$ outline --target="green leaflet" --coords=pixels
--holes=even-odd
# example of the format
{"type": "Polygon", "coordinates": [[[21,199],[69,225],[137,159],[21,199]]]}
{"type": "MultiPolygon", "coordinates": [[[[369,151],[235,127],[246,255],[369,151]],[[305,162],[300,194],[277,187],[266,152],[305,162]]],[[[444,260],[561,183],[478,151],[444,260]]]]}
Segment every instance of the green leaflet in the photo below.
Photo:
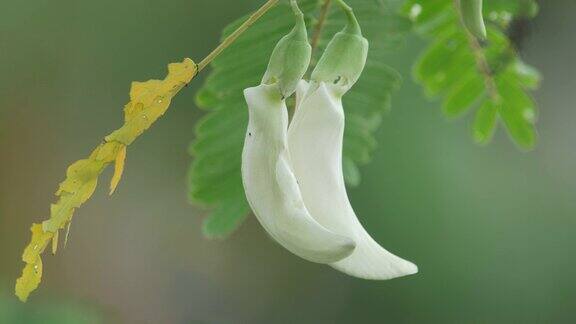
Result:
{"type": "MultiPolygon", "coordinates": [[[[204,225],[204,233],[209,237],[224,238],[240,225],[249,211],[242,187],[240,172],[241,154],[247,122],[247,108],[242,95],[243,89],[259,84],[274,46],[294,25],[293,13],[286,4],[281,4],[268,13],[243,35],[225,52],[213,62],[210,74],[197,95],[196,104],[208,112],[195,126],[196,136],[189,150],[194,159],[189,172],[189,196],[192,203],[203,206],[212,210],[204,225]]],[[[376,143],[373,134],[380,124],[382,117],[389,108],[391,96],[400,84],[399,74],[384,64],[383,56],[391,49],[396,47],[402,38],[402,34],[410,28],[409,20],[396,15],[385,4],[389,1],[363,0],[348,0],[348,4],[353,7],[366,38],[371,42],[367,66],[359,81],[345,98],[347,125],[344,143],[345,177],[348,185],[358,185],[360,181],[358,166],[369,162],[376,143]]],[[[346,25],[346,17],[336,6],[332,6],[313,58],[316,63],[332,36],[346,25]]],[[[300,0],[299,4],[306,17],[310,35],[312,35],[321,5],[318,0],[300,0]]],[[[224,29],[224,37],[243,22],[244,17],[224,29]]]]}
{"type": "Polygon", "coordinates": [[[203,225],[203,232],[206,237],[210,238],[219,239],[224,238],[231,234],[245,219],[245,216],[249,213],[250,209],[244,196],[237,195],[236,197],[222,202],[219,207],[213,210],[210,215],[205,221],[203,225]]]}
{"type": "Polygon", "coordinates": [[[522,149],[529,150],[533,148],[536,142],[536,106],[528,91],[538,89],[541,77],[537,70],[523,63],[505,33],[514,17],[531,18],[537,13],[538,8],[534,0],[484,0],[484,15],[488,22],[486,43],[482,45],[466,32],[465,27],[460,24],[458,14],[453,0],[408,0],[403,11],[414,23],[415,29],[432,40],[431,45],[424,51],[414,68],[414,78],[422,84],[427,95],[434,98],[438,97],[442,98],[442,110],[445,115],[452,118],[461,116],[474,109],[478,109],[473,124],[473,137],[477,143],[486,144],[490,142],[498,121],[504,126],[512,140],[522,149]]]}
{"type": "Polygon", "coordinates": [[[475,141],[480,144],[484,144],[489,143],[495,130],[497,119],[498,108],[495,104],[490,101],[485,101],[480,107],[477,111],[474,122],[473,129],[473,136],[475,141]]]}

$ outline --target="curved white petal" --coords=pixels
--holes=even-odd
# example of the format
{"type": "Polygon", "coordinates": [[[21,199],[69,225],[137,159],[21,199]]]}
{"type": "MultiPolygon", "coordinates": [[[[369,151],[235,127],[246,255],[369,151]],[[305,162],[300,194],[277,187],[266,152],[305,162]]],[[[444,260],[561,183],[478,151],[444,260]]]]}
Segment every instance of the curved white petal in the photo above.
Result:
{"type": "Polygon", "coordinates": [[[246,89],[244,93],[249,107],[249,123],[242,158],[242,177],[247,199],[254,213],[269,235],[291,252],[309,261],[321,263],[331,263],[342,259],[351,254],[356,246],[351,239],[328,230],[311,217],[303,202],[300,190],[292,170],[287,149],[287,136],[288,116],[285,103],[281,98],[277,87],[272,85],[261,85],[257,87],[246,89]]]}
{"type": "Polygon", "coordinates": [[[334,268],[353,276],[369,279],[388,279],[416,273],[418,271],[416,265],[400,258],[381,247],[364,229],[354,212],[347,196],[342,170],[342,149],[344,129],[344,114],[341,98],[331,86],[323,83],[315,83],[309,87],[303,82],[298,87],[297,98],[297,108],[288,132],[288,141],[293,169],[300,186],[306,207],[318,222],[330,230],[352,238],[356,243],[356,248],[352,254],[343,260],[331,264],[334,268]]]}

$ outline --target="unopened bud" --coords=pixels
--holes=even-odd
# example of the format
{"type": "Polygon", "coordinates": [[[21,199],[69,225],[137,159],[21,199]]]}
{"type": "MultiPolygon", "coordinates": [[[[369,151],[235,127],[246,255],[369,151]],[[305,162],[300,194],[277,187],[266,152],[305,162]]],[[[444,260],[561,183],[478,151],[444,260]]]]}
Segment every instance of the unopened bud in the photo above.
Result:
{"type": "Polygon", "coordinates": [[[365,66],[368,54],[369,45],[367,39],[363,37],[360,27],[352,9],[342,1],[338,0],[348,19],[347,26],[341,31],[337,33],[327,46],[325,51],[313,72],[311,78],[312,81],[330,83],[342,86],[342,92],[349,90],[358,80],[365,66]]]}
{"type": "Polygon", "coordinates": [[[303,14],[297,5],[296,1],[292,0],[291,3],[296,19],[296,24],[290,33],[281,39],[273,51],[267,70],[261,83],[270,85],[277,84],[281,93],[284,98],[291,96],[295,91],[298,83],[303,77],[307,70],[310,63],[312,50],[308,40],[308,36],[303,14]]]}

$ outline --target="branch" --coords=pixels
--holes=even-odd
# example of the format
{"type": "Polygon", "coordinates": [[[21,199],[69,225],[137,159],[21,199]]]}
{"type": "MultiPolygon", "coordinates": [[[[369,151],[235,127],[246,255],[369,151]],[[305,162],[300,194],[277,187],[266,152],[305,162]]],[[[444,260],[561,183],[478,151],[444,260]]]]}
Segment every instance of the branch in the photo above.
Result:
{"type": "MultiPolygon", "coordinates": [[[[279,0],[269,0],[263,5],[255,12],[239,27],[231,34],[216,48],[205,58],[198,64],[198,72],[202,71],[209,64],[219,55],[227,48],[236,41],[239,36],[240,36],[249,28],[256,22],[269,10],[278,3],[279,0]]],[[[328,3],[331,0],[327,0],[328,3]]]]}
{"type": "Polygon", "coordinates": [[[313,52],[317,49],[322,33],[323,29],[325,25],[331,4],[331,0],[323,0],[323,2],[322,6],[320,10],[320,15],[318,21],[315,26],[311,44],[313,52]]]}
{"type": "Polygon", "coordinates": [[[464,23],[460,8],[460,4],[459,0],[454,0],[454,6],[456,11],[459,18],[460,23],[466,34],[470,48],[474,56],[475,61],[479,72],[482,76],[484,80],[485,87],[489,98],[495,103],[499,103],[501,99],[493,77],[493,72],[490,67],[485,56],[481,45],[476,37],[469,32],[464,23]]]}

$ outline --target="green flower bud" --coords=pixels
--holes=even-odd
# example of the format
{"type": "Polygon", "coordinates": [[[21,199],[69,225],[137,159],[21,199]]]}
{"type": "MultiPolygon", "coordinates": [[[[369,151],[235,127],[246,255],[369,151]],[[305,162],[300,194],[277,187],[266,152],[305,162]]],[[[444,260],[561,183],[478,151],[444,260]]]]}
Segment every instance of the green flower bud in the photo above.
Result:
{"type": "Polygon", "coordinates": [[[291,3],[296,19],[296,24],[292,31],[280,40],[273,52],[266,72],[261,83],[266,85],[277,84],[279,90],[284,98],[291,96],[295,91],[298,83],[303,77],[307,70],[310,63],[312,50],[308,40],[308,36],[303,14],[297,5],[296,1],[292,0],[291,3]]]}
{"type": "Polygon", "coordinates": [[[363,37],[360,27],[351,7],[350,7],[341,0],[337,0],[348,17],[348,24],[343,30],[337,33],[327,46],[326,50],[312,73],[311,80],[317,82],[333,83],[340,86],[343,93],[350,89],[358,80],[365,66],[368,54],[369,45],[368,40],[363,37]]]}

